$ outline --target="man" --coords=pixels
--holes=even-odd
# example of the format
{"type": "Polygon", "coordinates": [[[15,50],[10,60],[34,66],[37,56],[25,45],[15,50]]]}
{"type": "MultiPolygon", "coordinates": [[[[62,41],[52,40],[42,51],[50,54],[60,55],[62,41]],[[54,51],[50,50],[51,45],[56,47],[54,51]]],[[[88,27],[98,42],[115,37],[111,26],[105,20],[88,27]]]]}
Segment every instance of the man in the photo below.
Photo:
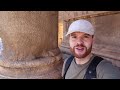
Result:
{"type": "Polygon", "coordinates": [[[74,57],[72,59],[69,65],[67,70],[65,70],[66,64],[66,62],[70,61],[70,58],[69,59],[67,58],[64,62],[62,72],[62,77],[65,79],[94,79],[92,78],[101,79],[120,79],[120,72],[119,68],[113,65],[112,64],[112,63],[91,53],[93,41],[94,33],[94,28],[90,22],[86,20],[80,19],[82,20],[78,20],[74,21],[69,27],[66,36],[70,38],[69,39],[70,49],[74,57]],[[94,60],[93,64],[92,65],[96,64],[94,72],[92,71],[94,70],[88,71],[88,67],[93,67],[91,66],[90,66],[93,60],[94,60]],[[93,75],[95,76],[90,76],[90,72],[93,75]]]}

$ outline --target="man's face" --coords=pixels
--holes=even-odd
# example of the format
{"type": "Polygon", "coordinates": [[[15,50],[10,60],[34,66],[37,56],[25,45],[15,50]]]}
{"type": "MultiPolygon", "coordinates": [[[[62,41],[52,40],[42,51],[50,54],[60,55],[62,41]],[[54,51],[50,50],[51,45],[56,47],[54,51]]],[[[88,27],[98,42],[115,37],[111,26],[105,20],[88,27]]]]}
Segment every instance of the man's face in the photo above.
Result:
{"type": "Polygon", "coordinates": [[[90,54],[91,52],[93,40],[93,36],[82,32],[73,32],[75,33],[71,33],[69,37],[69,39],[70,49],[73,54],[76,58],[83,58],[90,54]]]}

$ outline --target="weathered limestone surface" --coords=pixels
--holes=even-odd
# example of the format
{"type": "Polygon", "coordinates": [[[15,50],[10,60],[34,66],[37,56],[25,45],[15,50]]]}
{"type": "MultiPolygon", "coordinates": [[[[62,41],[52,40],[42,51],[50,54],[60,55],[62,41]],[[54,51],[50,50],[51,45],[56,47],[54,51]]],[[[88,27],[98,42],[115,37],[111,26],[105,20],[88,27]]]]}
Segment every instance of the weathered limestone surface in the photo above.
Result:
{"type": "Polygon", "coordinates": [[[3,49],[2,55],[0,58],[0,76],[4,78],[29,78],[50,79],[54,79],[61,78],[62,59],[60,49],[59,51],[58,44],[58,12],[56,11],[1,11],[0,14],[0,34],[3,41],[4,51],[3,49]]]}
{"type": "Polygon", "coordinates": [[[59,11],[59,20],[66,20],[80,17],[81,16],[89,15],[94,14],[101,13],[108,12],[110,11],[59,11]]]}

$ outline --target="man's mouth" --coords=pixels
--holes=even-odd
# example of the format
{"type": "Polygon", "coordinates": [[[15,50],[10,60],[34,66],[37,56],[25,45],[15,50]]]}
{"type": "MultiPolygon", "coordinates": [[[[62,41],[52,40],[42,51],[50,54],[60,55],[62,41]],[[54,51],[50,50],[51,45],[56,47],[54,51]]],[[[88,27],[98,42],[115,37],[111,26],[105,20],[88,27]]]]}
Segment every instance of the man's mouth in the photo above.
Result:
{"type": "Polygon", "coordinates": [[[85,49],[82,47],[83,48],[79,47],[74,48],[79,51],[83,51],[85,49]]]}

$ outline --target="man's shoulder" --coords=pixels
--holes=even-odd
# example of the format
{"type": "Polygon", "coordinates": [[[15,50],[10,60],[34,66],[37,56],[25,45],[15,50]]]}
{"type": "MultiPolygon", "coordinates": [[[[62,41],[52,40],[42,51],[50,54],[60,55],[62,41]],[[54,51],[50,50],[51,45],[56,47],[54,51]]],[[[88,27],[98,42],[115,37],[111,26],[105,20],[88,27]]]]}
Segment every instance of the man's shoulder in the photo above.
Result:
{"type": "Polygon", "coordinates": [[[96,69],[99,69],[99,71],[109,71],[114,70],[112,71],[116,70],[120,70],[119,69],[117,66],[113,65],[114,64],[110,61],[100,56],[97,56],[103,59],[103,60],[98,64],[96,69]]]}
{"type": "Polygon", "coordinates": [[[62,71],[62,78],[65,72],[66,64],[68,60],[72,55],[68,56],[64,61],[62,71]]]}
{"type": "Polygon", "coordinates": [[[63,68],[65,68],[65,66],[71,64],[73,60],[74,56],[71,55],[64,60],[63,68]],[[69,60],[69,61],[68,62],[68,60],[69,60]]]}
{"type": "Polygon", "coordinates": [[[112,64],[112,62],[105,59],[101,61],[98,65],[96,69],[98,74],[99,74],[99,77],[105,79],[115,79],[120,78],[120,71],[119,67],[116,66],[112,64]]]}
{"type": "Polygon", "coordinates": [[[112,62],[108,60],[103,58],[104,57],[100,57],[104,59],[98,64],[97,68],[100,68],[102,69],[105,68],[103,69],[107,68],[111,68],[115,67],[112,63],[112,62]]]}
{"type": "Polygon", "coordinates": [[[68,60],[69,59],[72,57],[73,58],[75,57],[71,55],[65,59],[64,62],[65,64],[68,60]]]}
{"type": "Polygon", "coordinates": [[[96,55],[93,56],[96,57],[96,56],[102,59],[102,60],[97,66],[97,68],[108,68],[106,67],[110,68],[111,66],[111,68],[115,67],[119,68],[113,64],[109,59],[106,59],[100,56],[96,55]]]}
{"type": "Polygon", "coordinates": [[[103,58],[103,59],[98,65],[98,67],[104,68],[111,67],[115,67],[112,63],[112,62],[107,60],[103,58]]]}

